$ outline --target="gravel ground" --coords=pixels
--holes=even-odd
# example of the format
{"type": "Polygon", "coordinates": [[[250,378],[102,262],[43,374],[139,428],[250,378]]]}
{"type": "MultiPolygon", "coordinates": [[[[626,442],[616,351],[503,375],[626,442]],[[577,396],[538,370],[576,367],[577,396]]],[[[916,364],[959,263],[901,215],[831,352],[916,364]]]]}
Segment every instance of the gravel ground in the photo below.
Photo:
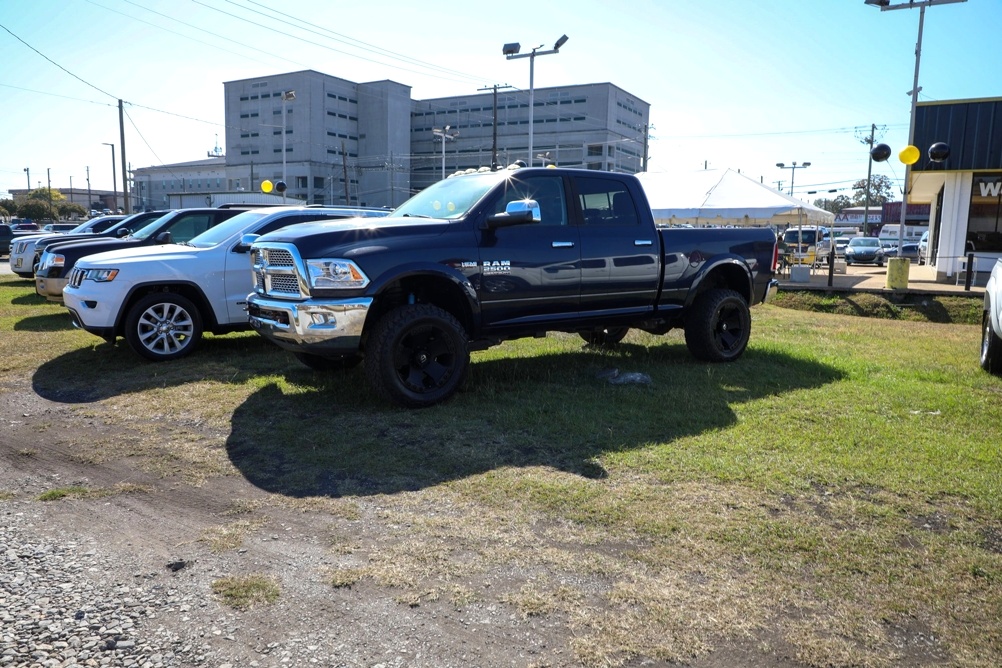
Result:
{"type": "Polygon", "coordinates": [[[171,629],[185,621],[192,608],[205,605],[204,601],[152,574],[136,572],[131,583],[107,575],[121,572],[124,564],[101,553],[91,541],[54,541],[35,530],[40,517],[26,504],[6,504],[0,514],[0,551],[4,563],[0,577],[0,666],[36,667],[135,666],[146,668],[200,664],[212,659],[211,648],[202,644],[196,633],[179,633],[171,629]],[[165,626],[165,618],[174,623],[165,626]]]}

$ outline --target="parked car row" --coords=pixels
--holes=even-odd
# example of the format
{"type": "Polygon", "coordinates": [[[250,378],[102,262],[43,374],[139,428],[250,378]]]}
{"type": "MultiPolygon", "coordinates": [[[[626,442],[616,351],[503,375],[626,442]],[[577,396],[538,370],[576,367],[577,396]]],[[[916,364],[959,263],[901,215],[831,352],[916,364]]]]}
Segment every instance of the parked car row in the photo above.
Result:
{"type": "MultiPolygon", "coordinates": [[[[253,289],[248,243],[241,239],[246,234],[261,234],[290,225],[327,220],[387,215],[385,210],[354,207],[330,208],[312,206],[251,208],[223,207],[216,209],[186,209],[169,212],[154,212],[147,225],[122,237],[98,237],[66,243],[55,243],[45,247],[35,280],[37,292],[51,301],[62,301],[68,309],[74,326],[111,341],[121,336],[138,355],[156,361],[178,358],[193,352],[205,331],[219,334],[251,328],[245,308],[248,293],[253,289]]],[[[129,225],[129,218],[119,224],[129,225]]]]}

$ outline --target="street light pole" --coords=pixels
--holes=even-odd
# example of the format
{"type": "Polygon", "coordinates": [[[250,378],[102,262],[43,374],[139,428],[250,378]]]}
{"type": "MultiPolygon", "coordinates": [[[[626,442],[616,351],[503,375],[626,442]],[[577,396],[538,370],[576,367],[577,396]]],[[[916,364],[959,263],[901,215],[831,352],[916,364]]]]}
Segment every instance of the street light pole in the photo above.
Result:
{"type": "Polygon", "coordinates": [[[27,188],[29,194],[31,189],[30,186],[30,170],[27,166],[24,170],[27,176],[27,188]]]}
{"type": "Polygon", "coordinates": [[[565,44],[568,38],[565,33],[557,40],[552,49],[544,51],[539,51],[543,45],[533,48],[530,53],[520,54],[520,43],[508,43],[503,46],[503,54],[507,59],[530,58],[529,98],[528,164],[531,168],[533,161],[534,101],[534,60],[536,56],[555,54],[559,52],[559,48],[565,44]]]}
{"type": "Polygon", "coordinates": [[[103,143],[103,145],[107,145],[111,147],[112,163],[113,187],[113,195],[116,212],[117,210],[117,179],[116,175],[115,154],[115,149],[113,143],[103,143]]]}
{"type": "Polygon", "coordinates": [[[812,162],[804,162],[798,166],[797,162],[792,162],[789,167],[784,164],[786,163],[776,163],[776,166],[783,169],[791,169],[790,194],[791,198],[793,196],[795,175],[796,168],[806,168],[810,166],[812,162]]]}
{"type": "MultiPolygon", "coordinates": [[[[912,146],[914,141],[915,125],[915,115],[920,88],[918,84],[925,9],[929,6],[966,2],[966,0],[910,0],[906,3],[890,5],[890,0],[865,0],[865,4],[878,7],[882,11],[902,9],[911,9],[917,6],[920,10],[917,41],[915,51],[915,62],[913,84],[911,91],[910,114],[908,141],[908,146],[912,146]]],[[[911,170],[911,165],[906,163],[902,195],[898,237],[898,248],[901,249],[904,242],[906,218],[907,203],[911,170]]]]}
{"type": "Polygon", "coordinates": [[[442,142],[441,167],[442,179],[445,180],[445,148],[446,140],[455,140],[459,133],[458,131],[449,132],[451,125],[446,125],[443,129],[433,128],[433,135],[436,137],[441,137],[442,142]]]}
{"type": "MultiPolygon", "coordinates": [[[[286,157],[286,138],[287,118],[286,103],[295,100],[295,90],[284,91],[281,96],[282,106],[282,180],[287,189],[288,185],[286,171],[287,160],[286,157]]],[[[284,204],[286,200],[286,191],[283,190],[282,195],[284,204]]]]}

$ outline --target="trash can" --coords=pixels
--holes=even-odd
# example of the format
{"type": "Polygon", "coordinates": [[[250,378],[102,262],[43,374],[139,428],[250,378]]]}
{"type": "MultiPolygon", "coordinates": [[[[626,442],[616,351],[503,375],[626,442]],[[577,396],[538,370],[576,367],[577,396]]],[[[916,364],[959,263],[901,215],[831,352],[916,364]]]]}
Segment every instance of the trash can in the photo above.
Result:
{"type": "Polygon", "coordinates": [[[910,260],[907,258],[896,258],[889,258],[887,262],[886,285],[887,289],[908,289],[910,260]]]}

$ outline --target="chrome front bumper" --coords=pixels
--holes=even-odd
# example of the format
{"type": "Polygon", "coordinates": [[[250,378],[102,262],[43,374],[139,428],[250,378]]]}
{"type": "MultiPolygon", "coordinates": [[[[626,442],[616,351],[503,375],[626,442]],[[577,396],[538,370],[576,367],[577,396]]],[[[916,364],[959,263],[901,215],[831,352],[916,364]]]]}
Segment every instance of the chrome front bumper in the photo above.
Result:
{"type": "Polygon", "coordinates": [[[359,351],[362,332],[367,314],[372,302],[372,298],[363,298],[325,302],[319,301],[293,302],[263,298],[253,292],[248,298],[248,311],[250,324],[254,330],[283,348],[294,351],[320,355],[336,355],[352,353],[359,351]]]}

